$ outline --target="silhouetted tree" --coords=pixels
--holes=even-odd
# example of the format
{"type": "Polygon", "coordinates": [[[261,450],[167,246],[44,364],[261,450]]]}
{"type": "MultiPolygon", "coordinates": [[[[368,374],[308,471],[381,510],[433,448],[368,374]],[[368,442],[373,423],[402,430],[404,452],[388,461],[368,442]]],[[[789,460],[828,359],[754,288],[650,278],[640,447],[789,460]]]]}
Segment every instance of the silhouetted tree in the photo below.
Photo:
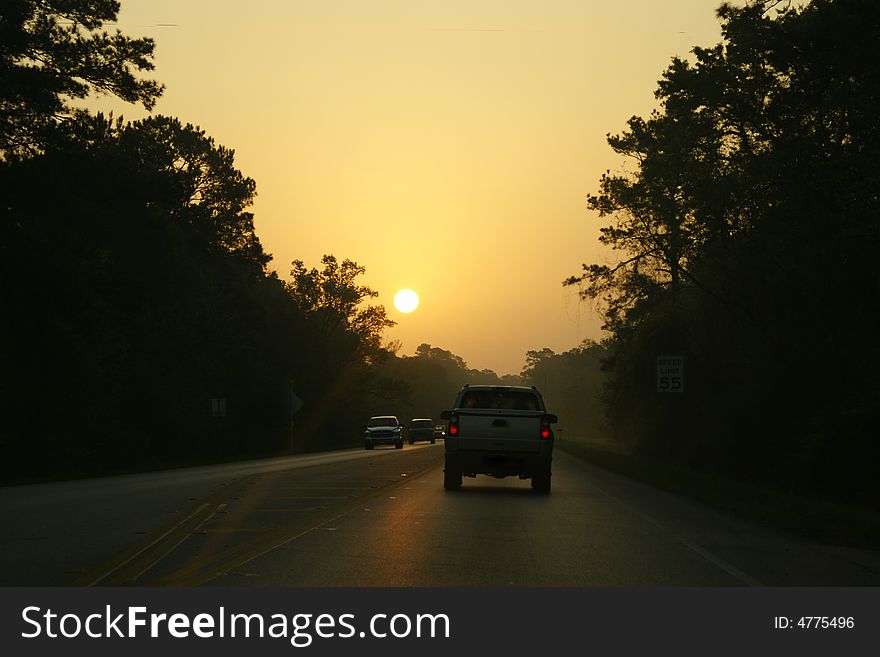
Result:
{"type": "Polygon", "coordinates": [[[3,363],[0,391],[6,419],[2,439],[5,446],[22,457],[17,468],[65,469],[156,465],[275,450],[287,436],[286,393],[305,348],[295,343],[306,322],[277,277],[263,273],[267,259],[253,230],[251,215],[244,210],[253,195],[253,182],[235,169],[231,151],[218,147],[199,130],[162,117],[126,125],[97,116],[69,123],[65,139],[51,144],[42,155],[0,165],[0,189],[5,202],[0,209],[0,278],[7,293],[5,321],[0,324],[0,357],[3,363]],[[228,398],[229,417],[221,421],[211,420],[210,398],[228,398]]]}
{"type": "Polygon", "coordinates": [[[366,286],[358,285],[354,280],[365,272],[365,268],[350,260],[346,259],[340,264],[334,255],[325,255],[322,259],[323,269],[307,269],[302,261],[296,260],[292,262],[291,278],[288,289],[293,299],[306,315],[321,324],[323,334],[330,338],[343,333],[350,335],[357,340],[357,346],[367,351],[379,349],[381,343],[381,334],[384,329],[396,325],[388,316],[383,306],[371,305],[361,306],[365,300],[377,297],[379,293],[366,286]]]}
{"type": "Polygon", "coordinates": [[[44,146],[52,127],[59,121],[69,120],[79,114],[68,102],[73,99],[83,99],[93,92],[109,93],[129,102],[139,102],[150,110],[163,89],[156,81],[138,79],[137,72],[153,70],[153,40],[148,38],[129,38],[117,31],[111,35],[102,29],[105,23],[115,22],[120,6],[116,0],[5,0],[0,6],[0,157],[36,153],[44,146]]]}
{"type": "Polygon", "coordinates": [[[255,181],[243,175],[234,165],[234,151],[214,142],[203,130],[190,124],[183,125],[178,119],[161,116],[156,116],[122,127],[114,137],[118,142],[118,146],[133,157],[137,157],[144,172],[165,179],[167,211],[174,215],[179,215],[204,234],[205,239],[217,247],[253,265],[255,273],[262,272],[271,258],[263,249],[254,229],[253,214],[245,210],[252,204],[256,187],[255,181]]]}
{"type": "Polygon", "coordinates": [[[880,5],[866,0],[817,0],[803,5],[759,0],[739,6],[724,3],[718,11],[724,41],[711,48],[694,48],[692,61],[675,57],[657,86],[660,108],[647,119],[633,117],[622,134],[608,138],[612,149],[636,163],[631,174],[606,174],[588,205],[611,223],[602,229],[602,241],[620,254],[616,263],[586,265],[584,272],[565,281],[606,304],[606,328],[611,332],[609,405],[618,431],[636,435],[645,450],[798,488],[880,499],[880,488],[868,485],[863,463],[876,460],[877,451],[868,429],[880,416],[880,387],[871,372],[880,367],[880,352],[875,348],[880,312],[869,300],[880,294],[880,280],[872,270],[879,244],[880,145],[875,109],[880,91],[876,64],[866,56],[880,31],[880,5]],[[653,383],[653,361],[664,352],[687,356],[685,396],[657,398],[653,383]]]}
{"type": "Polygon", "coordinates": [[[306,445],[314,446],[320,441],[346,446],[359,442],[362,416],[379,389],[396,390],[395,394],[406,394],[393,382],[379,380],[371,365],[388,354],[381,347],[382,330],[395,324],[388,318],[384,306],[368,304],[368,300],[377,297],[378,293],[367,286],[358,284],[357,278],[365,273],[365,268],[346,258],[341,264],[334,255],[324,255],[321,268],[307,268],[302,260],[292,261],[291,280],[285,285],[290,298],[305,318],[305,328],[301,337],[307,349],[300,363],[301,377],[298,384],[309,405],[300,433],[306,445]]]}
{"type": "Polygon", "coordinates": [[[526,376],[530,374],[542,363],[556,356],[555,352],[549,348],[545,348],[538,350],[530,350],[526,352],[526,361],[523,370],[523,376],[526,376]]]}
{"type": "Polygon", "coordinates": [[[462,378],[466,378],[468,369],[466,363],[463,358],[449,351],[426,343],[422,343],[416,348],[415,357],[417,358],[436,363],[444,368],[462,378]]]}

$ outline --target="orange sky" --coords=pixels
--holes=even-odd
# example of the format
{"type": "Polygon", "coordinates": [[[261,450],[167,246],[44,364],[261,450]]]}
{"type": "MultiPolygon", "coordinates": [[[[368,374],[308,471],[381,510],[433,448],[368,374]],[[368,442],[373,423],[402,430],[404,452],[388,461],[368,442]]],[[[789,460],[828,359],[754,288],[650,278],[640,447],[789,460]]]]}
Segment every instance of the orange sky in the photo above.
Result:
{"type": "MultiPolygon", "coordinates": [[[[201,126],[219,143],[235,149],[237,167],[257,181],[256,228],[266,250],[274,256],[273,267],[285,278],[295,257],[314,267],[325,253],[355,260],[368,270],[363,282],[376,289],[397,326],[385,335],[403,342],[402,354],[410,354],[424,341],[461,355],[472,367],[519,373],[527,349],[567,350],[586,337],[600,338],[598,314],[560,281],[578,272],[583,261],[605,262],[608,256],[596,242],[600,221],[584,207],[602,172],[624,166],[605,143],[605,133],[620,131],[631,114],[647,115],[654,106],[654,85],[673,55],[686,56],[693,45],[712,45],[720,39],[715,0],[600,2],[581,0],[257,0],[123,0],[118,28],[132,36],[150,35],[157,40],[155,78],[168,86],[155,111],[201,126]],[[392,308],[393,294],[404,286],[418,291],[422,306],[406,316],[392,308]]],[[[90,106],[137,119],[145,112],[103,98],[90,106]]]]}

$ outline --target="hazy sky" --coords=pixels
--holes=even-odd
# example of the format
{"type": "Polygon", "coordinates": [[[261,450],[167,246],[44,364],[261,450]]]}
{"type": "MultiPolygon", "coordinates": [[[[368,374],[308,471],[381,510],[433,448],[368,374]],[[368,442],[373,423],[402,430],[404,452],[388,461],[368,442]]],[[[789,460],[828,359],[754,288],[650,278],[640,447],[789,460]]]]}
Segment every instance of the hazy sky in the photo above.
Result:
{"type": "MultiPolygon", "coordinates": [[[[256,227],[265,249],[275,257],[271,266],[286,278],[294,258],[316,267],[324,253],[355,260],[367,268],[363,282],[374,288],[398,325],[385,336],[401,340],[408,356],[422,341],[451,350],[474,367],[519,373],[527,349],[568,350],[586,337],[600,338],[598,312],[560,281],[579,272],[581,262],[604,262],[609,258],[596,241],[600,220],[584,206],[587,194],[596,192],[601,172],[623,166],[604,141],[607,132],[619,132],[632,114],[647,115],[654,106],[654,86],[673,55],[686,56],[694,45],[712,45],[720,39],[715,0],[600,2],[579,0],[123,0],[118,28],[132,36],[150,35],[157,40],[155,78],[168,86],[155,111],[201,126],[219,143],[235,149],[237,167],[257,181],[256,227]],[[422,306],[409,316],[396,312],[390,300],[404,286],[418,291],[422,306]]],[[[136,119],[145,115],[141,110],[106,100],[91,105],[136,119]]]]}

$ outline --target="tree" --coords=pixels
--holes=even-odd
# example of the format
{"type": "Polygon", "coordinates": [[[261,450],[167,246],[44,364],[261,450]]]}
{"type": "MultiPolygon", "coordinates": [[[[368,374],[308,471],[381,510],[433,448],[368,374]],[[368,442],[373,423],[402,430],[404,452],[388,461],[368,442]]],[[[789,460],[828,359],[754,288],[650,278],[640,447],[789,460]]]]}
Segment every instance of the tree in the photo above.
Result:
{"type": "Polygon", "coordinates": [[[107,93],[133,103],[139,102],[151,110],[164,87],[154,81],[138,79],[137,72],[154,70],[152,61],[154,45],[153,39],[125,37],[120,31],[110,34],[102,29],[105,23],[115,21],[121,4],[114,0],[5,0],[0,7],[0,157],[20,156],[41,151],[55,124],[81,114],[70,105],[70,100],[86,98],[92,92],[107,93]]]}
{"type": "Polygon", "coordinates": [[[549,348],[546,347],[539,350],[530,350],[526,352],[526,362],[522,372],[522,376],[527,379],[529,378],[531,372],[532,372],[545,361],[549,360],[556,356],[555,352],[549,348]]]}
{"type": "Polygon", "coordinates": [[[168,199],[172,205],[169,209],[172,213],[185,215],[189,222],[202,226],[211,242],[224,251],[251,263],[261,273],[272,258],[264,252],[255,231],[253,214],[245,210],[252,204],[257,184],[252,178],[244,176],[234,165],[234,150],[215,143],[203,130],[190,124],[183,125],[177,118],[158,116],[132,123],[118,133],[121,147],[139,158],[144,169],[167,178],[170,192],[168,199]]]}
{"type": "Polygon", "coordinates": [[[436,363],[451,371],[460,370],[462,374],[468,370],[467,365],[463,358],[449,351],[426,343],[421,343],[416,350],[415,357],[436,363]]]}
{"type": "Polygon", "coordinates": [[[649,300],[665,293],[676,295],[683,285],[695,286],[712,293],[691,267],[706,242],[727,229],[718,222],[719,208],[724,202],[725,162],[720,152],[722,140],[718,127],[702,113],[654,112],[648,120],[632,116],[624,133],[608,137],[608,143],[614,151],[635,161],[638,169],[632,174],[602,174],[599,194],[588,196],[588,206],[602,218],[611,217],[614,223],[602,228],[600,242],[623,254],[615,265],[585,264],[583,274],[566,279],[565,285],[581,285],[584,296],[603,299],[607,308],[605,329],[618,331],[638,322],[648,306],[649,300]]]}
{"type": "Polygon", "coordinates": [[[566,279],[565,285],[581,285],[583,294],[606,302],[606,327],[618,336],[634,329],[664,296],[674,305],[684,287],[708,296],[751,324],[775,350],[784,347],[785,339],[771,328],[780,301],[767,293],[781,282],[793,293],[787,296],[801,304],[819,292],[825,302],[839,308],[842,290],[851,289],[857,267],[843,252],[851,248],[861,252],[878,237],[863,218],[864,210],[877,211],[877,197],[870,192],[877,179],[878,130],[870,115],[880,89],[875,69],[867,67],[861,54],[872,40],[880,15],[876,4],[862,0],[817,0],[800,9],[785,3],[758,0],[740,8],[725,3],[719,10],[725,42],[713,48],[694,48],[695,64],[676,57],[659,82],[656,94],[662,106],[647,119],[632,117],[625,132],[608,138],[610,147],[636,164],[633,174],[603,174],[599,194],[588,197],[588,206],[613,223],[602,228],[602,242],[621,254],[615,265],[585,264],[583,274],[566,279]],[[776,258],[779,241],[797,245],[801,258],[792,252],[776,258]]]}
{"type": "MultiPolygon", "coordinates": [[[[255,231],[253,214],[247,210],[256,194],[256,182],[235,167],[234,150],[218,144],[199,127],[161,115],[130,123],[99,115],[81,115],[63,125],[63,136],[46,148],[49,154],[80,153],[94,161],[111,159],[138,179],[142,197],[147,195],[151,205],[197,232],[217,250],[234,256],[242,262],[249,263],[256,275],[261,275],[271,258],[263,249],[255,231]]],[[[55,133],[60,136],[62,131],[56,128],[55,133]]]]}
{"type": "Polygon", "coordinates": [[[162,116],[129,125],[97,116],[67,122],[64,140],[53,141],[41,155],[0,163],[0,270],[6,311],[0,325],[0,400],[6,420],[0,443],[20,456],[17,467],[67,469],[166,464],[269,451],[289,442],[288,386],[303,360],[305,321],[277,276],[265,273],[266,260],[247,211],[255,184],[235,169],[231,150],[218,146],[199,129],[162,116]],[[208,399],[227,396],[230,415],[220,424],[211,419],[208,399]],[[60,391],[47,403],[47,390],[60,391]]]}
{"type": "Polygon", "coordinates": [[[373,353],[380,349],[382,331],[396,324],[388,318],[384,307],[379,305],[362,305],[367,299],[376,298],[379,293],[368,287],[357,284],[356,278],[365,273],[365,268],[346,258],[341,264],[334,255],[325,255],[322,259],[323,269],[307,269],[303,261],[294,260],[288,290],[292,298],[307,316],[320,324],[322,334],[328,339],[334,339],[345,333],[356,339],[355,350],[363,354],[373,353]]]}

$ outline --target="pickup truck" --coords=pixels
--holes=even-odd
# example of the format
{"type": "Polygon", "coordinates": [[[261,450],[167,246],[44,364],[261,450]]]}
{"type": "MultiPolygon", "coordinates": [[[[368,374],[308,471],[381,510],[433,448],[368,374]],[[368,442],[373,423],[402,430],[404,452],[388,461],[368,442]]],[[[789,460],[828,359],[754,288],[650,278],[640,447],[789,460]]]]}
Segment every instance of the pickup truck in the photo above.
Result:
{"type": "Polygon", "coordinates": [[[550,425],[558,421],[556,416],[546,412],[542,396],[535,387],[471,385],[465,385],[457,395],[454,408],[443,412],[441,416],[446,421],[444,487],[447,491],[461,488],[463,476],[474,477],[479,473],[496,477],[517,476],[521,479],[530,479],[533,490],[538,493],[549,493],[551,486],[551,467],[554,435],[550,425]]]}
{"type": "Polygon", "coordinates": [[[367,424],[363,425],[363,432],[364,446],[366,450],[372,450],[376,444],[391,444],[397,449],[403,449],[403,439],[402,434],[403,428],[396,416],[374,416],[369,419],[367,424]]]}

